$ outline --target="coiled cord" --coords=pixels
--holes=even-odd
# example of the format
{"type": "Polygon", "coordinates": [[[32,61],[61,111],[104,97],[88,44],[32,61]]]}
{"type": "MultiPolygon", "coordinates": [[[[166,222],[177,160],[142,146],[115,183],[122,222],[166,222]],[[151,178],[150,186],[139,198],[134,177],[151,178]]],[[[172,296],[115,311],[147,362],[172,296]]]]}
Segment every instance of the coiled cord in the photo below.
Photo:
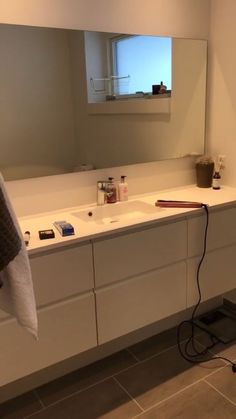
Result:
{"type": "Polygon", "coordinates": [[[201,302],[202,298],[200,283],[200,270],[206,254],[207,240],[208,229],[209,221],[209,213],[207,204],[202,204],[206,214],[206,221],[204,237],[204,243],[202,255],[198,265],[196,277],[197,282],[198,296],[198,300],[192,312],[191,319],[183,321],[178,325],[177,332],[177,339],[178,349],[181,356],[187,361],[191,363],[196,364],[206,362],[213,360],[220,359],[228,362],[231,364],[233,372],[236,372],[236,364],[228,358],[221,356],[215,355],[207,358],[202,359],[202,357],[207,355],[209,350],[215,347],[220,341],[214,336],[208,332],[211,340],[211,344],[207,346],[201,351],[197,350],[195,339],[195,326],[194,322],[197,311],[201,302]],[[181,331],[182,327],[187,324],[191,326],[191,332],[190,336],[185,343],[183,349],[181,343],[181,331]],[[191,346],[191,352],[189,351],[191,346]]]}

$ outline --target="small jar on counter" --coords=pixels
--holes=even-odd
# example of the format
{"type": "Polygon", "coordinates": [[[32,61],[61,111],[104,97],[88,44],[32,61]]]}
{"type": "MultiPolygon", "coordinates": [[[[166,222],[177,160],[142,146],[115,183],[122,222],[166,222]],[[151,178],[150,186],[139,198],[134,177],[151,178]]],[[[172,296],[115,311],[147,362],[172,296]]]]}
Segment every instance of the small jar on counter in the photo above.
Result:
{"type": "Polygon", "coordinates": [[[220,180],[221,178],[220,173],[219,171],[215,171],[214,176],[213,174],[212,187],[215,190],[219,190],[220,188],[220,180]]]}

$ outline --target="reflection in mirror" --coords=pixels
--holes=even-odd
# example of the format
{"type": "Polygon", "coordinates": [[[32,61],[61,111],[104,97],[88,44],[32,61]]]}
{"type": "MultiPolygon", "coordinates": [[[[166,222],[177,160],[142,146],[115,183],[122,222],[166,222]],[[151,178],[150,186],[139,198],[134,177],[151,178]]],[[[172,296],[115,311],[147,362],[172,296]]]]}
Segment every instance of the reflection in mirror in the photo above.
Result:
{"type": "Polygon", "coordinates": [[[152,98],[156,94],[171,93],[171,68],[172,46],[171,38],[167,37],[132,35],[127,35],[93,32],[85,32],[85,43],[86,69],[88,85],[88,102],[101,102],[109,100],[115,100],[143,98],[152,98]],[[95,53],[99,50],[99,54],[95,53]]]}
{"type": "MultiPolygon", "coordinates": [[[[180,157],[192,153],[203,154],[204,146],[206,68],[206,41],[172,38],[169,42],[171,46],[171,77],[167,77],[168,71],[160,73],[145,86],[129,88],[128,96],[140,91],[153,95],[151,84],[157,85],[162,81],[171,93],[171,97],[165,97],[158,94],[152,100],[139,98],[101,103],[88,103],[91,86],[91,77],[98,78],[113,74],[104,70],[105,61],[100,59],[105,53],[103,46],[93,48],[93,53],[88,52],[88,46],[93,37],[107,37],[115,39],[132,39],[136,38],[115,34],[102,34],[70,30],[32,27],[1,24],[0,29],[0,52],[1,56],[0,73],[0,140],[1,144],[0,169],[6,180],[18,179],[70,172],[86,169],[93,169],[126,165],[180,157]],[[88,109],[90,105],[97,105],[100,110],[92,112],[88,109]],[[141,110],[136,111],[136,104],[139,100],[143,103],[141,110]],[[127,101],[130,107],[128,112],[122,108],[127,101]],[[97,73],[98,62],[102,68],[97,73]],[[120,105],[118,110],[112,105],[120,105]]],[[[123,87],[118,83],[118,93],[124,93],[123,87]]],[[[154,65],[146,63],[146,70],[154,65]]],[[[116,75],[128,71],[121,69],[116,75]]],[[[113,67],[119,67],[118,63],[113,63],[113,67]]],[[[135,77],[131,75],[129,85],[135,77]]]]}

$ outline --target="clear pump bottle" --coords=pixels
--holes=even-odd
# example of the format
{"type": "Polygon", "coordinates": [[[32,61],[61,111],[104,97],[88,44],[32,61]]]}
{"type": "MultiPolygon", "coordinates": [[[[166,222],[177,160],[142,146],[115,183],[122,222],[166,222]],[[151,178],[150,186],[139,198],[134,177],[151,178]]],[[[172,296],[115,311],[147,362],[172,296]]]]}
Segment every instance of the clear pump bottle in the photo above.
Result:
{"type": "Polygon", "coordinates": [[[127,201],[128,199],[128,184],[125,179],[126,179],[126,176],[121,176],[121,179],[118,185],[119,200],[122,201],[127,201]]]}

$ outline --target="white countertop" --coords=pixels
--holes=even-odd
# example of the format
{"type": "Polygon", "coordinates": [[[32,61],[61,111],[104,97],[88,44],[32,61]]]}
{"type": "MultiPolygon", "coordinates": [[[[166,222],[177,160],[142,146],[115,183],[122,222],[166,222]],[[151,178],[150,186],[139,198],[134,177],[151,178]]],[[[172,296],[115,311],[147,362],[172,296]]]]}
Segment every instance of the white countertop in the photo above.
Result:
{"type": "MultiPolygon", "coordinates": [[[[152,213],[147,213],[137,217],[131,218],[114,223],[104,224],[93,221],[93,219],[85,221],[72,214],[82,210],[88,211],[97,209],[97,204],[68,208],[58,211],[47,212],[30,216],[20,218],[19,221],[22,232],[26,231],[30,231],[30,242],[28,248],[29,255],[39,253],[60,247],[86,241],[95,238],[127,230],[135,227],[139,227],[168,219],[177,219],[191,213],[203,211],[202,209],[164,208],[155,207],[155,203],[157,199],[193,201],[201,202],[207,204],[210,210],[217,207],[232,204],[236,204],[236,188],[227,187],[223,187],[219,190],[214,190],[211,188],[197,188],[195,185],[181,188],[159,191],[155,193],[146,195],[132,196],[128,202],[137,201],[141,201],[153,205],[154,209],[152,213]],[[53,225],[54,221],[64,220],[70,223],[74,226],[75,234],[71,236],[62,237],[53,225]],[[40,240],[38,234],[38,230],[53,229],[56,237],[52,239],[40,240]]],[[[115,204],[106,204],[107,206],[120,205],[119,202],[115,204]]]]}

